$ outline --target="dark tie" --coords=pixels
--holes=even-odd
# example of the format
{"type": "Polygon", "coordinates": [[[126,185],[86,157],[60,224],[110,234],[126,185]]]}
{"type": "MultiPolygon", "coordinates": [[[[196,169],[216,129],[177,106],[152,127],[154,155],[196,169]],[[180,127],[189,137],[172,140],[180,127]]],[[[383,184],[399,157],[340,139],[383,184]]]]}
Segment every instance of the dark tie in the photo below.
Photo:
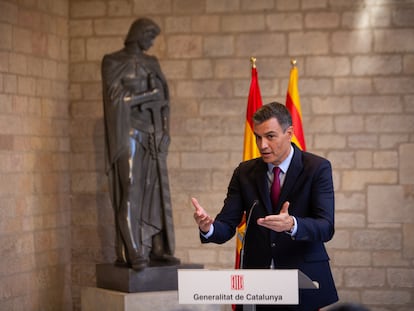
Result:
{"type": "Polygon", "coordinates": [[[279,167],[274,167],[273,170],[274,177],[270,192],[273,209],[275,210],[277,207],[278,202],[280,194],[280,181],[279,177],[280,171],[281,171],[279,167]]]}

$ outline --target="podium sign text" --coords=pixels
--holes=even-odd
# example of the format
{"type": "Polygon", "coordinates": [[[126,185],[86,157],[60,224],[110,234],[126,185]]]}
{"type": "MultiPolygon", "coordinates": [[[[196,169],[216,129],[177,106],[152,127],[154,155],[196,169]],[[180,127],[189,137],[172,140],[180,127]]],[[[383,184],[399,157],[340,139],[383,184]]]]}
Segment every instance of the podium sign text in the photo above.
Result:
{"type": "Polygon", "coordinates": [[[278,304],[286,304],[293,305],[298,304],[298,270],[251,270],[247,269],[239,270],[215,270],[193,269],[183,269],[178,271],[178,285],[179,303],[184,304],[269,304],[273,305],[278,304]]]}

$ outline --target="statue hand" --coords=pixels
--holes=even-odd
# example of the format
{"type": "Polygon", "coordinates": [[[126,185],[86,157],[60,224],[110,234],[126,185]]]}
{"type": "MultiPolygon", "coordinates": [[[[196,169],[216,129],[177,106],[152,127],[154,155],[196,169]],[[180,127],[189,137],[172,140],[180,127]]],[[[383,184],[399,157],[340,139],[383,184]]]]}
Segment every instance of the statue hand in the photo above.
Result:
{"type": "Polygon", "coordinates": [[[159,144],[158,148],[159,152],[167,152],[168,148],[170,144],[170,139],[169,135],[165,134],[164,133],[159,144]]]}
{"type": "Polygon", "coordinates": [[[127,94],[123,99],[126,102],[132,107],[139,106],[144,103],[151,101],[154,101],[162,99],[160,91],[158,88],[156,88],[149,91],[147,91],[139,93],[133,93],[130,95],[127,94]]]}

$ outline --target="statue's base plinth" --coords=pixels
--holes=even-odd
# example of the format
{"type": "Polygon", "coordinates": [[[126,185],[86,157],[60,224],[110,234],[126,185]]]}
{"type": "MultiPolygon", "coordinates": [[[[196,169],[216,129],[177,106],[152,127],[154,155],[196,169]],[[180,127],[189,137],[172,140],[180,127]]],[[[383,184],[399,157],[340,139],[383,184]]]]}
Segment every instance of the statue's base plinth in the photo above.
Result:
{"type": "Polygon", "coordinates": [[[151,266],[139,271],[136,271],[127,267],[117,266],[114,264],[96,264],[96,273],[97,287],[100,288],[130,293],[161,291],[178,291],[178,269],[202,269],[204,265],[198,264],[184,264],[169,266],[151,266]]]}
{"type": "Polygon", "coordinates": [[[151,292],[143,293],[126,293],[99,288],[93,287],[84,287],[81,291],[81,311],[146,311],[150,310],[157,311],[221,311],[226,306],[225,310],[231,310],[230,306],[210,305],[180,305],[178,302],[178,291],[172,291],[151,292]]]}

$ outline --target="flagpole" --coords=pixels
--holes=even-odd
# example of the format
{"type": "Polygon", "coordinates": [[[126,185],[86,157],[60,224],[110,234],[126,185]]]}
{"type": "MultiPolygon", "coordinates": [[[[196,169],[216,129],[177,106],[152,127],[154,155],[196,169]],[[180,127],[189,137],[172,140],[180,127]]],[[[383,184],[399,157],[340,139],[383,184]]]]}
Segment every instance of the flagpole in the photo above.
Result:
{"type": "MultiPolygon", "coordinates": [[[[251,78],[249,92],[247,100],[246,114],[245,125],[243,149],[243,162],[255,158],[260,157],[259,151],[255,142],[255,138],[253,130],[253,123],[252,119],[254,114],[262,105],[262,101],[258,79],[256,64],[257,59],[253,56],[250,57],[251,69],[251,78]]],[[[240,251],[242,247],[246,226],[246,217],[244,215],[242,220],[236,230],[236,249],[235,268],[240,270],[240,251]]],[[[235,310],[235,305],[233,305],[231,309],[235,310]]],[[[246,202],[246,204],[251,204],[254,202],[246,202]]]]}
{"type": "MultiPolygon", "coordinates": [[[[256,305],[243,305],[243,311],[256,311],[256,305]]],[[[256,70],[256,58],[252,56],[250,59],[251,64],[252,68],[252,72],[256,70]]],[[[244,231],[243,237],[243,241],[246,233],[247,226],[246,223],[246,218],[245,220],[246,215],[244,215],[243,222],[244,223],[243,226],[242,230],[244,231]]],[[[242,256],[245,254],[240,254],[240,267],[238,268],[244,268],[242,264],[243,260],[242,256]]],[[[242,245],[241,247],[243,250],[244,245],[242,245]]],[[[234,307],[233,310],[235,309],[234,307]]],[[[242,252],[244,253],[244,251],[242,252]]],[[[261,107],[261,104],[260,105],[261,107]]]]}

